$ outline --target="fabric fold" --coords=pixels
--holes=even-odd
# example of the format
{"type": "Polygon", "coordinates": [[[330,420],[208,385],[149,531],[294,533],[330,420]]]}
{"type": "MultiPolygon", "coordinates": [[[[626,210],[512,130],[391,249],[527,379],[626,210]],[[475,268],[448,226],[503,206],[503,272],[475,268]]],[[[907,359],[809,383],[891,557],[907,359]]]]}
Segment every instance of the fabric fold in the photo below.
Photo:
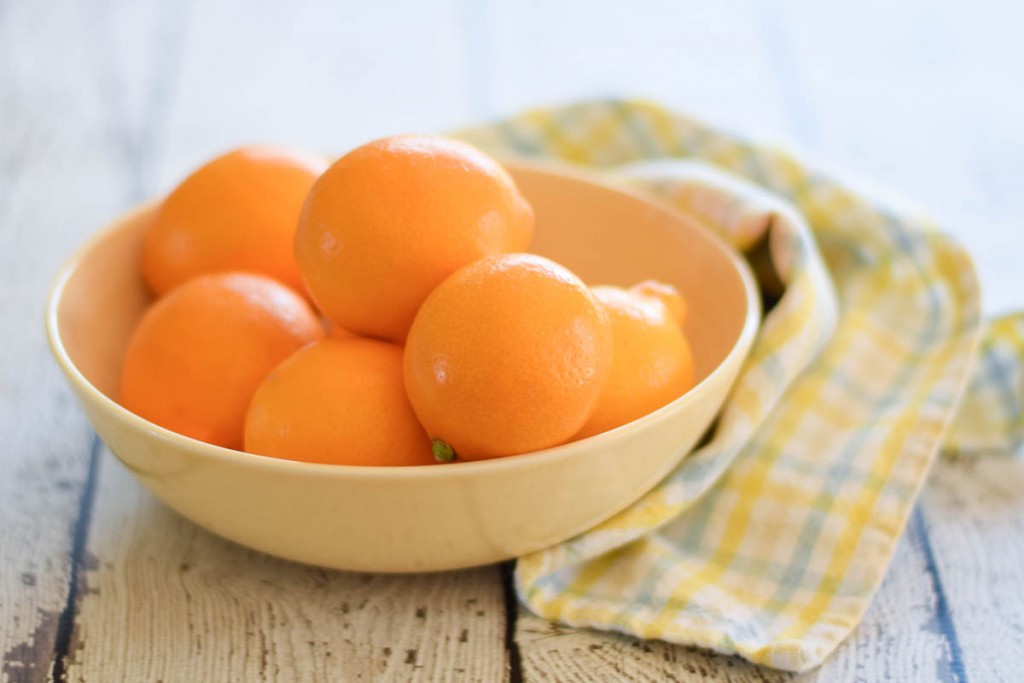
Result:
{"type": "Polygon", "coordinates": [[[960,247],[924,220],[876,203],[774,148],[756,145],[643,101],[596,101],[533,111],[457,134],[494,154],[582,166],[684,210],[720,232],[751,259],[770,306],[752,354],[723,409],[711,439],[631,507],[580,536],[518,560],[515,581],[520,598],[536,613],[562,622],[705,647],[780,669],[802,671],[818,665],[854,629],[880,584],[942,438],[957,409],[976,357],[979,369],[948,442],[957,453],[1006,448],[1021,440],[1020,396],[1023,392],[1024,323],[1013,317],[995,323],[977,354],[981,325],[978,284],[970,260],[960,247]]]}

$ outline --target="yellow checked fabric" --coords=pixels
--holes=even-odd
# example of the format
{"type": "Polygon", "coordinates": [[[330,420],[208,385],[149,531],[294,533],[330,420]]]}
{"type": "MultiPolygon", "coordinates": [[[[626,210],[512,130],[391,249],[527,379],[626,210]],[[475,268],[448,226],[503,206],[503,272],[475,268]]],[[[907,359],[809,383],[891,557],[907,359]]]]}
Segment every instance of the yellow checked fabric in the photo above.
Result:
{"type": "MultiPolygon", "coordinates": [[[[459,133],[466,140],[499,155],[558,160],[603,171],[697,215],[749,255],[774,306],[768,312],[751,357],[721,415],[712,439],[634,505],[593,529],[558,546],[519,559],[516,576],[519,595],[537,614],[565,622],[709,648],[780,669],[802,671],[818,665],[857,625],[881,581],[979,352],[979,288],[969,259],[956,244],[918,218],[899,214],[856,194],[778,150],[751,144],[645,102],[602,101],[528,112],[508,120],[459,133]]],[[[1020,443],[1024,323],[1009,317],[994,324],[983,343],[968,402],[949,437],[957,452],[1009,449],[1020,443]]]]}

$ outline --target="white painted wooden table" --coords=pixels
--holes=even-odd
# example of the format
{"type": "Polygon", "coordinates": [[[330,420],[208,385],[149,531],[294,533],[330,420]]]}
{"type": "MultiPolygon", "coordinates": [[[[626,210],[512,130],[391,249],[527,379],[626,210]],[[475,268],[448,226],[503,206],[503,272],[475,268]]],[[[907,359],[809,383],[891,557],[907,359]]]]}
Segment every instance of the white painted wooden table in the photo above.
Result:
{"type": "MultiPolygon", "coordinates": [[[[666,3],[518,2],[511,0],[368,3],[304,0],[288,3],[142,1],[0,0],[0,553],[0,646],[3,680],[139,681],[538,680],[787,680],[790,676],[692,649],[560,627],[519,611],[508,589],[508,566],[420,577],[353,575],[291,564],[245,550],[204,532],[161,506],[98,444],[47,355],[41,321],[45,291],[58,266],[87,235],[132,204],[164,191],[200,160],[243,141],[272,141],[336,151],[388,132],[440,130],[544,102],[607,94],[643,94],[756,137],[775,140],[862,176],[927,208],[973,250],[992,312],[1024,305],[1024,100],[1020,93],[1023,12],[1019,4],[869,1],[828,6],[811,0],[666,3]]],[[[1024,681],[1024,459],[993,458],[938,463],[881,591],[860,627],[828,662],[804,680],[1024,681]]]]}

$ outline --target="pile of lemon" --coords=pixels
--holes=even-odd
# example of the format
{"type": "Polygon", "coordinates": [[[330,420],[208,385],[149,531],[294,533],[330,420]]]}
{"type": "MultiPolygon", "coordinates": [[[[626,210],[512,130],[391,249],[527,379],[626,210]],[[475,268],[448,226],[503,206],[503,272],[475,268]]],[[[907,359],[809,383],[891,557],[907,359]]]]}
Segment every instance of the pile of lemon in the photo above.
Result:
{"type": "Polygon", "coordinates": [[[547,448],[615,428],[659,408],[687,391],[693,383],[693,359],[683,331],[686,304],[671,286],[649,281],[628,289],[606,286],[589,287],[563,266],[527,251],[535,229],[534,211],[500,163],[471,146],[445,138],[409,135],[382,139],[357,148],[329,166],[323,159],[280,148],[250,147],[235,150],[199,168],[168,195],[155,212],[144,243],[141,272],[156,298],[135,329],[124,362],[119,400],[126,408],[167,429],[216,445],[286,459],[350,465],[414,465],[509,456],[547,448]]]}

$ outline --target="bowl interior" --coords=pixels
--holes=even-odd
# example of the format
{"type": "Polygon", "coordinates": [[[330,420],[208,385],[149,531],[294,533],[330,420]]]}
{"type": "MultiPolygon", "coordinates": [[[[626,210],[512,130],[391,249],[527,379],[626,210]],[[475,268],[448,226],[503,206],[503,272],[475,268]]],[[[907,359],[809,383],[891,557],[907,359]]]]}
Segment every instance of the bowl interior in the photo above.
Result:
{"type": "Polygon", "coordinates": [[[613,189],[580,175],[565,172],[555,175],[540,168],[511,166],[510,171],[535,210],[538,224],[531,250],[564,265],[590,285],[630,286],[652,278],[675,286],[687,301],[686,333],[694,354],[696,384],[708,376],[736,346],[750,314],[749,306],[756,306],[740,260],[708,228],[696,219],[625,191],[613,189]]]}
{"type": "MultiPolygon", "coordinates": [[[[583,176],[542,167],[512,163],[507,167],[536,211],[537,231],[531,251],[548,257],[570,268],[589,284],[632,285],[646,279],[657,279],[678,287],[688,303],[686,330],[694,352],[697,382],[714,370],[736,345],[748,320],[749,289],[737,260],[709,230],[694,219],[631,194],[601,185],[583,176]]],[[[110,398],[116,398],[122,359],[130,334],[151,299],[139,272],[142,238],[156,207],[151,204],[128,215],[83,248],[72,267],[67,270],[56,307],[56,330],[59,343],[85,379],[110,398]]]]}
{"type": "Polygon", "coordinates": [[[281,557],[337,569],[397,572],[444,570],[486,564],[533,552],[576,535],[628,506],[677,465],[714,418],[752,342],[757,327],[758,303],[748,268],[712,232],[694,220],[657,204],[560,169],[513,164],[507,165],[536,211],[538,224],[534,250],[568,266],[589,283],[630,285],[652,277],[678,286],[688,301],[687,329],[695,355],[698,385],[684,396],[652,414],[609,432],[525,456],[451,465],[395,468],[322,465],[238,453],[179,436],[130,414],[115,403],[123,357],[131,332],[151,300],[139,269],[143,237],[156,206],[146,206],[118,220],[81,249],[61,274],[51,296],[47,320],[52,349],[98,434],[143,484],[173,509],[207,529],[244,545],[281,557]]]}
{"type": "Polygon", "coordinates": [[[57,336],[69,359],[87,381],[111,399],[116,400],[123,357],[131,334],[152,298],[142,278],[140,268],[143,237],[156,207],[151,204],[134,211],[120,219],[108,230],[98,235],[81,250],[77,259],[68,271],[56,305],[57,336]]]}

